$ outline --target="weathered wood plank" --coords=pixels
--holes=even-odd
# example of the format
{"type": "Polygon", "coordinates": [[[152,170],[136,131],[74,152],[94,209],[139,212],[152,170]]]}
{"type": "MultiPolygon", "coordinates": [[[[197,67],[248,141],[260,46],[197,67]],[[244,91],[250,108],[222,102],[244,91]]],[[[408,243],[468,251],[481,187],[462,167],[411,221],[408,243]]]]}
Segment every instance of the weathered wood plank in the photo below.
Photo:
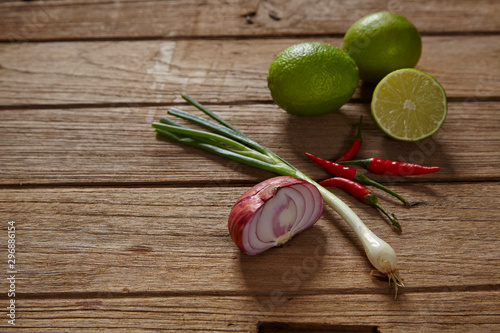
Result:
{"type": "MultiPolygon", "coordinates": [[[[317,293],[334,294],[383,294],[390,300],[391,289],[386,282],[370,276],[371,266],[353,232],[329,208],[315,226],[294,238],[287,246],[254,257],[242,254],[232,242],[227,232],[227,217],[233,203],[248,187],[200,188],[155,187],[149,188],[85,188],[55,187],[57,188],[5,189],[0,192],[0,221],[16,221],[16,292],[27,297],[43,297],[58,293],[164,294],[169,295],[199,294],[222,295],[256,295],[265,303],[276,290],[289,295],[317,293]]],[[[499,183],[448,183],[392,187],[404,196],[419,201],[420,205],[408,209],[377,191],[384,205],[398,216],[404,230],[402,234],[395,233],[378,212],[340,191],[334,191],[349,204],[373,231],[392,245],[398,253],[401,271],[407,287],[400,291],[402,299],[409,293],[449,291],[449,292],[497,290],[500,283],[500,249],[498,245],[499,227],[497,209],[500,203],[500,196],[490,195],[499,191],[499,183]]],[[[6,244],[7,232],[0,234],[1,243],[6,244]]]]}
{"type": "MultiPolygon", "coordinates": [[[[1,332],[98,332],[207,331],[266,332],[256,323],[285,323],[300,332],[307,327],[329,330],[350,324],[387,332],[496,332],[500,330],[500,250],[498,246],[499,166],[500,121],[497,116],[500,85],[498,1],[431,1],[409,2],[393,1],[199,1],[47,1],[4,1],[0,3],[0,157],[0,222],[16,221],[16,328],[9,326],[6,315],[0,323],[1,332]],[[377,192],[386,207],[398,215],[405,232],[395,234],[377,211],[336,190],[370,227],[397,250],[406,286],[394,302],[387,282],[369,276],[370,266],[357,239],[337,215],[328,210],[317,224],[284,247],[253,258],[240,253],[227,234],[227,216],[234,201],[248,187],[271,174],[155,138],[150,125],[172,105],[182,105],[179,96],[182,91],[212,105],[222,116],[317,179],[327,175],[303,157],[304,150],[329,158],[337,157],[351,141],[359,115],[365,115],[364,146],[359,156],[394,158],[443,167],[440,173],[406,180],[376,176],[419,206],[406,209],[387,195],[377,192]],[[340,46],[342,35],[353,21],[364,14],[389,8],[409,17],[424,34],[424,54],[417,67],[438,77],[451,99],[449,117],[443,129],[432,139],[416,144],[395,142],[381,135],[369,115],[369,100],[373,87],[360,86],[353,100],[338,113],[312,119],[292,117],[272,105],[265,81],[269,64],[277,53],[293,43],[318,39],[340,46]]],[[[1,232],[0,243],[5,250],[7,232],[1,232]]]]}
{"type": "MultiPolygon", "coordinates": [[[[119,103],[131,105],[138,103],[168,103],[179,102],[181,93],[189,93],[201,101],[236,103],[243,101],[272,101],[267,85],[266,78],[269,66],[276,55],[290,45],[305,41],[319,40],[341,46],[341,39],[337,38],[310,39],[215,40],[108,42],[91,42],[0,44],[0,105],[29,105],[108,104],[119,103]]],[[[500,64],[496,58],[500,51],[500,36],[469,36],[458,39],[451,36],[442,37],[430,36],[423,39],[424,47],[422,57],[417,67],[435,76],[442,84],[450,97],[460,101],[481,101],[500,96],[500,64]]],[[[354,96],[354,100],[361,98],[365,101],[370,101],[373,86],[360,86],[354,96]]]]}
{"type": "Polygon", "coordinates": [[[209,296],[185,295],[177,297],[97,297],[93,298],[77,297],[69,299],[18,299],[16,327],[9,327],[5,319],[0,324],[3,332],[33,332],[33,327],[38,332],[66,332],[70,331],[87,332],[151,332],[155,331],[196,332],[270,332],[267,327],[277,327],[279,323],[287,323],[289,330],[271,332],[338,332],[345,332],[354,325],[367,328],[377,328],[380,333],[399,332],[496,332],[500,329],[498,299],[499,291],[483,292],[439,293],[415,293],[403,295],[396,301],[389,300],[380,295],[339,295],[323,294],[288,297],[277,295],[273,307],[264,307],[253,296],[209,296]]]}
{"type": "MultiPolygon", "coordinates": [[[[224,185],[229,183],[254,182],[270,177],[272,174],[219,157],[192,147],[187,147],[156,137],[150,124],[166,114],[167,108],[151,107],[132,108],[11,110],[1,110],[0,137],[0,184],[6,185],[53,184],[152,183],[173,184],[224,185]]],[[[396,142],[383,135],[372,119],[367,104],[348,104],[336,113],[309,119],[292,116],[270,104],[260,104],[210,107],[253,138],[271,149],[314,178],[324,178],[329,175],[303,156],[306,151],[330,159],[341,155],[354,136],[360,115],[364,115],[363,135],[365,141],[358,158],[378,157],[443,167],[438,173],[403,179],[395,177],[372,176],[385,183],[435,181],[461,181],[499,180],[497,168],[500,163],[500,156],[497,152],[500,141],[500,120],[497,116],[497,102],[467,103],[450,103],[448,119],[442,128],[433,138],[417,143],[396,142]]],[[[194,110],[186,103],[178,107],[187,110],[194,110]]]]}
{"type": "Polygon", "coordinates": [[[34,2],[9,1],[0,3],[0,40],[15,41],[29,41],[54,39],[119,38],[207,37],[218,36],[256,36],[311,35],[343,34],[355,20],[370,13],[383,10],[394,11],[406,16],[413,22],[421,32],[499,32],[500,26],[496,15],[500,10],[500,5],[497,1],[479,0],[474,2],[449,0],[445,1],[420,1],[416,2],[388,1],[330,1],[324,0],[262,1],[224,0],[208,1],[195,0],[171,1],[108,1],[96,0],[83,2],[74,0],[64,2],[47,0],[34,2]]]}

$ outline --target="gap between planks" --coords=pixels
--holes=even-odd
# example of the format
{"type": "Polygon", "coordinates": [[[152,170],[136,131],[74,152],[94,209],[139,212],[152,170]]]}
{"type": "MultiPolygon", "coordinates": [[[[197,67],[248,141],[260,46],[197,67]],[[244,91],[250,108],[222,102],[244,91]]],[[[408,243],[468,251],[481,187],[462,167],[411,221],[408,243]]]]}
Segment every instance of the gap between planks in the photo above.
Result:
{"type": "MultiPolygon", "coordinates": [[[[14,110],[18,111],[29,110],[73,109],[91,109],[114,108],[161,107],[177,107],[179,108],[191,106],[185,103],[173,102],[120,102],[116,103],[79,103],[57,104],[43,104],[21,105],[0,105],[0,111],[10,111],[14,110]]],[[[218,102],[200,100],[199,102],[206,106],[245,106],[257,104],[274,105],[274,101],[270,100],[257,100],[220,101],[218,102]]],[[[474,99],[474,96],[453,96],[447,98],[448,103],[477,103],[500,102],[500,96],[490,96],[486,99],[474,99]]],[[[348,103],[351,104],[370,104],[371,100],[361,97],[354,96],[348,103]]]]}
{"type": "MultiPolygon", "coordinates": [[[[33,183],[11,184],[0,184],[0,189],[28,190],[35,189],[49,189],[72,188],[140,188],[188,188],[235,188],[252,186],[257,183],[251,179],[247,181],[239,179],[237,181],[218,184],[206,183],[208,182],[184,181],[149,182],[97,182],[93,183],[89,182],[48,183],[33,183]]],[[[500,181],[500,176],[499,179],[479,179],[445,180],[428,181],[427,179],[412,179],[411,184],[428,185],[453,185],[457,184],[466,185],[476,185],[482,183],[495,183],[500,181]]],[[[401,187],[411,182],[400,183],[401,187]]],[[[390,184],[393,186],[398,186],[398,184],[390,184]]],[[[382,180],[380,184],[385,184],[382,180]]]]}
{"type": "MultiPolygon", "coordinates": [[[[215,290],[209,291],[191,291],[154,291],[132,292],[74,292],[34,293],[16,293],[16,299],[69,299],[92,298],[108,299],[125,298],[142,298],[146,297],[150,298],[183,297],[236,297],[240,296],[257,297],[270,296],[268,291],[259,292],[239,291],[219,291],[215,290]]],[[[409,287],[399,288],[399,294],[434,293],[480,292],[491,291],[500,291],[500,284],[483,284],[481,285],[467,285],[415,287],[409,287]]],[[[337,289],[326,289],[308,290],[304,292],[287,292],[285,296],[290,297],[319,296],[332,295],[385,295],[392,296],[393,289],[388,289],[382,293],[380,288],[339,288],[337,289]]],[[[0,299],[7,299],[6,295],[1,294],[0,299]]]]}
{"type": "MultiPolygon", "coordinates": [[[[267,34],[245,35],[234,35],[228,36],[224,35],[198,36],[183,35],[179,36],[139,36],[135,37],[131,36],[125,37],[90,37],[54,38],[32,38],[26,41],[20,40],[15,41],[6,39],[0,39],[0,44],[16,44],[39,43],[51,43],[55,42],[59,43],[88,42],[117,42],[140,41],[224,41],[226,40],[231,41],[236,40],[241,41],[245,41],[278,39],[303,38],[307,39],[312,38],[343,38],[346,33],[306,33],[302,34],[298,33],[290,34],[267,34]]],[[[500,31],[474,30],[465,32],[455,31],[423,31],[419,34],[424,37],[459,37],[464,36],[468,37],[475,36],[495,36],[500,35],[500,31]]]]}

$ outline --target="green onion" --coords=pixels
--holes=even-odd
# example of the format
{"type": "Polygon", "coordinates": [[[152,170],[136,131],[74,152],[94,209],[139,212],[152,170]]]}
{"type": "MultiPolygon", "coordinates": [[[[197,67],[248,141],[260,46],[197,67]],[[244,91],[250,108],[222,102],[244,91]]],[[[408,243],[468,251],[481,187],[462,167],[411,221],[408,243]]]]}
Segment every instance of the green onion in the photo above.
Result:
{"type": "Polygon", "coordinates": [[[326,204],[336,211],[347,223],[353,230],[362,243],[369,260],[378,271],[389,278],[389,282],[393,281],[397,293],[397,286],[404,286],[397,267],[397,256],[392,247],[373,233],[349,207],[342,200],[307,176],[291,164],[268,149],[248,137],[239,130],[184,93],[181,97],[214,120],[214,121],[174,108],[168,109],[168,114],[182,119],[205,128],[210,131],[194,129],[187,127],[165,117],[161,118],[159,122],[153,122],[152,126],[159,135],[180,143],[196,147],[227,158],[261,169],[273,172],[280,175],[296,177],[307,181],[318,188],[326,204]]]}

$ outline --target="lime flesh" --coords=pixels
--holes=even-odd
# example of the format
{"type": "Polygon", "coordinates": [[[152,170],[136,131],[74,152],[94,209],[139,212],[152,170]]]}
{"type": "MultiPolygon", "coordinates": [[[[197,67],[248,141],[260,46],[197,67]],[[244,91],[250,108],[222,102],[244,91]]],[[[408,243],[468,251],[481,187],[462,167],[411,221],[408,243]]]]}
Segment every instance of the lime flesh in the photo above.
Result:
{"type": "Polygon", "coordinates": [[[387,75],[379,82],[374,91],[371,105],[372,115],[379,128],[390,137],[397,140],[406,141],[419,141],[431,136],[440,129],[447,116],[447,99],[444,89],[436,79],[427,73],[410,68],[395,71],[387,75]]]}

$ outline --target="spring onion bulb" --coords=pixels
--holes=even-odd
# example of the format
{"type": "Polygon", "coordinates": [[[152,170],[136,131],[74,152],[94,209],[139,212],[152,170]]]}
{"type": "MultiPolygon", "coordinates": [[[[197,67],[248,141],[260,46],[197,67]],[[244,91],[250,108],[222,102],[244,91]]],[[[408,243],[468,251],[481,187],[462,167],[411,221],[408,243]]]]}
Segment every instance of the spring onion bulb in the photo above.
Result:
{"type": "Polygon", "coordinates": [[[396,299],[398,287],[404,287],[404,283],[400,275],[398,267],[397,256],[393,248],[387,243],[374,234],[348,206],[329,191],[319,185],[319,189],[327,205],[333,208],[347,223],[356,234],[361,241],[367,256],[370,262],[379,272],[388,277],[389,282],[394,281],[395,297],[396,299]]]}
{"type": "Polygon", "coordinates": [[[256,255],[276,246],[282,246],[294,236],[313,225],[321,216],[324,206],[324,201],[318,189],[310,183],[301,179],[288,176],[278,176],[259,183],[244,193],[236,202],[230,212],[228,222],[229,232],[236,245],[245,253],[251,255],[256,255]]]}
{"type": "Polygon", "coordinates": [[[187,95],[181,95],[185,100],[216,121],[212,121],[175,108],[170,108],[168,114],[185,120],[211,130],[207,131],[190,128],[163,116],[159,122],[154,122],[152,126],[157,134],[175,141],[202,149],[210,152],[251,166],[270,171],[283,176],[289,176],[302,179],[314,185],[320,192],[326,204],[335,210],[347,223],[353,230],[362,243],[369,261],[380,273],[388,277],[390,284],[393,280],[396,291],[398,286],[404,286],[398,270],[396,254],[392,247],[374,234],[346,204],[329,191],[304,174],[288,162],[268,149],[248,137],[224,120],[187,95]]]}

